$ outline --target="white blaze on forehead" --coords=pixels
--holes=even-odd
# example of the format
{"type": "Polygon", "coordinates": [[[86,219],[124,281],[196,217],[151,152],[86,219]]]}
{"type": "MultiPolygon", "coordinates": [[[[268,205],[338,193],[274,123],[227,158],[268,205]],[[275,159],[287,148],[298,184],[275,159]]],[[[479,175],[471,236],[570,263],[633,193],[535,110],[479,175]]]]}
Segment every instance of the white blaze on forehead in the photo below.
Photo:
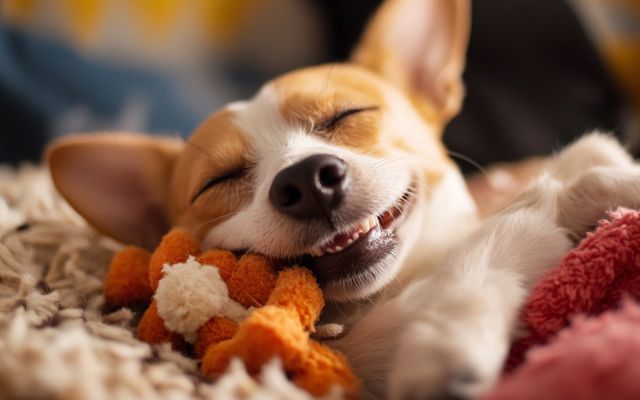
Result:
{"type": "Polygon", "coordinates": [[[305,155],[313,153],[319,148],[324,147],[326,152],[331,152],[326,149],[327,145],[302,127],[288,123],[283,117],[280,111],[280,100],[277,92],[270,84],[262,88],[254,98],[249,101],[232,104],[229,108],[234,114],[233,121],[246,137],[249,144],[250,157],[257,167],[255,170],[257,187],[255,192],[257,197],[265,196],[273,178],[284,167],[291,164],[300,159],[305,155]]]}
{"type": "Polygon", "coordinates": [[[316,145],[323,145],[322,141],[311,136],[307,130],[302,127],[288,123],[282,116],[280,108],[280,99],[277,92],[272,85],[266,85],[249,101],[233,103],[227,108],[234,113],[233,122],[241,130],[248,140],[257,162],[267,159],[280,158],[281,162],[291,161],[290,157],[295,157],[295,154],[291,154],[293,150],[316,145]]]}
{"type": "Polygon", "coordinates": [[[269,85],[265,85],[252,99],[245,101],[235,102],[228,105],[226,108],[234,113],[234,122],[245,134],[249,139],[256,140],[263,136],[273,136],[275,133],[280,132],[287,128],[287,124],[281,116],[278,109],[279,105],[278,93],[269,85]]]}

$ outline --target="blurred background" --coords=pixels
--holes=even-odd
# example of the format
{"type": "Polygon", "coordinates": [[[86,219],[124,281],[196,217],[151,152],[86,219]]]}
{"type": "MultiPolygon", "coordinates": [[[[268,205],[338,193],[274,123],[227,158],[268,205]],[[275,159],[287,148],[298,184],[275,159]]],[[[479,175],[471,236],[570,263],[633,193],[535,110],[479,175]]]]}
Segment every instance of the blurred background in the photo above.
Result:
{"type": "MultiPolygon", "coordinates": [[[[54,137],[73,132],[120,130],[187,136],[201,120],[227,102],[248,97],[268,78],[301,66],[346,60],[378,0],[0,0],[0,164],[40,160],[43,146],[54,137]]],[[[614,132],[637,154],[640,145],[640,0],[472,0],[472,31],[465,77],[467,93],[462,113],[448,126],[444,139],[452,150],[482,165],[551,152],[588,130],[601,129],[614,132]]],[[[466,173],[475,169],[468,161],[458,161],[466,173]]]]}

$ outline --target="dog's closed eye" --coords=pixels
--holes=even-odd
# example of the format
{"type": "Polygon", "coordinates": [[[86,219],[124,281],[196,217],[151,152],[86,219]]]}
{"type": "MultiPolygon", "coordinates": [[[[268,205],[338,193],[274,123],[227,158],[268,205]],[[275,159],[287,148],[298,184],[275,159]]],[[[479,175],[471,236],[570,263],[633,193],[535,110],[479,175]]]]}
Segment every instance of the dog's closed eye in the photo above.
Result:
{"type": "Polygon", "coordinates": [[[251,167],[247,165],[242,165],[242,166],[228,170],[228,171],[208,179],[192,197],[191,200],[192,204],[204,193],[215,186],[223,183],[233,181],[242,178],[247,174],[251,167]]]}
{"type": "Polygon", "coordinates": [[[379,108],[376,106],[370,106],[366,107],[356,107],[346,108],[334,114],[330,117],[325,120],[321,123],[321,129],[325,131],[329,131],[336,127],[341,121],[350,116],[356,114],[367,111],[377,110],[379,108]]]}

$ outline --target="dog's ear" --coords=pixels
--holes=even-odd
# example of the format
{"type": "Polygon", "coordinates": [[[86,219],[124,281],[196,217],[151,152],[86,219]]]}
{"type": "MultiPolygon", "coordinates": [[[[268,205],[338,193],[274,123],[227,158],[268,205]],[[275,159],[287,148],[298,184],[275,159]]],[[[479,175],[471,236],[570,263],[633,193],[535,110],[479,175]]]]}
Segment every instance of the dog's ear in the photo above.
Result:
{"type": "Polygon", "coordinates": [[[443,124],[459,111],[464,93],[462,74],[470,27],[470,0],[386,0],[373,17],[352,56],[354,62],[375,72],[399,86],[414,100],[420,110],[431,119],[440,120],[443,124]]]}
{"type": "Polygon", "coordinates": [[[123,242],[150,248],[156,245],[169,226],[167,207],[173,165],[184,145],[181,139],[155,138],[132,134],[100,134],[96,135],[78,135],[64,138],[54,142],[47,150],[47,159],[53,181],[58,190],[77,212],[99,231],[123,242]]]}

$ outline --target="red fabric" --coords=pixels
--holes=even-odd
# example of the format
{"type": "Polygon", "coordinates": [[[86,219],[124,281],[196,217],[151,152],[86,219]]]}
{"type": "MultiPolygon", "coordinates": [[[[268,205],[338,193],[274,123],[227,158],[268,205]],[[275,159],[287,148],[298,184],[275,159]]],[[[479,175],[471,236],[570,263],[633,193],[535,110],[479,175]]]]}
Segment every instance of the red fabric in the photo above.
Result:
{"type": "Polygon", "coordinates": [[[570,328],[563,329],[550,344],[533,348],[527,355],[526,361],[514,372],[497,385],[491,392],[484,396],[482,400],[635,400],[640,399],[640,308],[638,304],[630,301],[620,310],[610,311],[596,318],[584,317],[575,318],[570,328]]]}
{"type": "Polygon", "coordinates": [[[608,220],[602,221],[595,231],[591,233],[535,286],[522,312],[522,319],[526,334],[514,343],[507,364],[507,371],[515,371],[507,377],[488,395],[486,399],[571,399],[640,398],[640,307],[630,301],[623,311],[614,311],[625,297],[640,301],[640,211],[620,209],[609,214],[608,220]],[[624,392],[608,392],[619,385],[624,392]],[[576,320],[576,316],[587,316],[592,318],[576,320]],[[624,379],[631,379],[629,374],[635,374],[631,382],[624,379]],[[597,318],[603,311],[607,314],[597,318]],[[569,327],[572,318],[576,321],[569,327]],[[623,366],[626,372],[621,375],[623,366]]]}

